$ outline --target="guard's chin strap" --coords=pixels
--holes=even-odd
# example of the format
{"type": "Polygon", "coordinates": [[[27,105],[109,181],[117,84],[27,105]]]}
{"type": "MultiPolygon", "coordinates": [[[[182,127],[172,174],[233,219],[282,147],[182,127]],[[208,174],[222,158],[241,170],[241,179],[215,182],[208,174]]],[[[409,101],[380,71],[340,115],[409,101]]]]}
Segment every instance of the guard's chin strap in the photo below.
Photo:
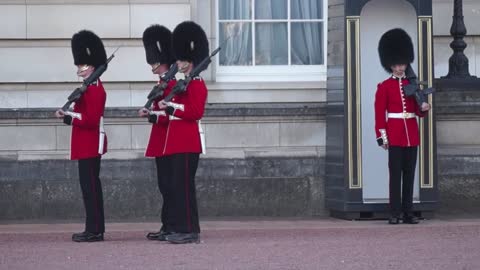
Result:
{"type": "Polygon", "coordinates": [[[79,70],[77,72],[77,76],[80,76],[81,73],[84,72],[90,68],[90,65],[85,65],[81,66],[79,70]]]}
{"type": "Polygon", "coordinates": [[[162,65],[159,63],[157,63],[153,65],[152,69],[152,73],[153,73],[162,65]]]}
{"type": "Polygon", "coordinates": [[[191,64],[188,62],[187,62],[182,66],[180,67],[180,71],[181,73],[185,73],[185,72],[189,67],[191,64]]]}

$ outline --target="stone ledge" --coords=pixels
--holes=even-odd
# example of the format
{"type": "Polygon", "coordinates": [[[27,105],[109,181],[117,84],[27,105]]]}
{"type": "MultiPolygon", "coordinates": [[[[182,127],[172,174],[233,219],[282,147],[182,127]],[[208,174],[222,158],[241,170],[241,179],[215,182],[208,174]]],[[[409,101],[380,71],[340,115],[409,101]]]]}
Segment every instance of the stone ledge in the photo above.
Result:
{"type": "Polygon", "coordinates": [[[472,156],[480,156],[480,145],[462,145],[456,144],[454,145],[439,145],[437,148],[437,154],[440,156],[446,157],[453,156],[465,156],[463,157],[472,156]]]}
{"type": "MultiPolygon", "coordinates": [[[[318,157],[320,158],[325,156],[325,146],[319,146],[313,147],[309,146],[299,147],[291,146],[293,147],[246,147],[232,148],[228,147],[224,148],[207,148],[207,153],[201,156],[202,159],[228,159],[261,158],[277,158],[286,157],[290,158],[295,157],[318,157]]],[[[56,150],[46,151],[40,150],[34,151],[31,150],[27,151],[0,151],[0,161],[27,161],[50,160],[68,160],[70,152],[67,150],[56,150]]],[[[144,155],[145,151],[144,149],[140,150],[126,149],[127,150],[109,150],[102,158],[102,160],[118,160],[141,159],[147,159],[144,155]]]]}
{"type": "Polygon", "coordinates": [[[437,103],[434,107],[436,115],[442,119],[450,117],[458,116],[462,116],[464,118],[469,118],[469,116],[480,115],[480,102],[463,103],[459,103],[455,104],[454,102],[447,104],[448,103],[441,104],[437,103]]]}
{"type": "Polygon", "coordinates": [[[462,80],[440,79],[435,79],[435,87],[437,91],[435,94],[435,107],[437,115],[444,117],[455,115],[480,114],[480,79],[462,80]]]}
{"type": "MultiPolygon", "coordinates": [[[[205,117],[239,117],[272,116],[310,116],[325,117],[326,111],[326,103],[269,103],[253,104],[208,104],[206,107],[205,117]]],[[[54,118],[54,109],[50,108],[20,108],[18,109],[0,109],[0,119],[50,119],[54,118]]],[[[105,114],[105,118],[138,118],[138,107],[106,107],[105,114]]]]}
{"type": "MultiPolygon", "coordinates": [[[[327,111],[327,102],[320,102],[316,103],[256,103],[208,104],[206,107],[205,117],[252,117],[285,116],[289,117],[306,116],[325,118],[327,111]]],[[[442,118],[447,118],[450,116],[462,116],[469,117],[476,114],[480,115],[480,90],[475,92],[464,91],[464,92],[437,93],[434,107],[436,115],[442,118]]],[[[26,108],[10,109],[0,108],[0,119],[53,119],[54,108],[26,108]]],[[[105,118],[138,118],[137,113],[139,107],[106,107],[105,114],[105,118]]],[[[330,109],[336,108],[335,114],[343,112],[343,105],[339,104],[338,106],[329,106],[330,109]]]]}
{"type": "MultiPolygon", "coordinates": [[[[293,178],[316,177],[323,175],[323,169],[324,159],[320,157],[310,156],[303,157],[253,157],[229,159],[222,158],[208,159],[201,158],[197,175],[199,178],[232,179],[245,179],[249,178],[253,179],[268,178],[293,178]]],[[[28,161],[0,160],[0,182],[11,181],[31,181],[33,182],[47,179],[53,181],[62,181],[77,178],[77,162],[68,160],[40,160],[28,161]]],[[[147,179],[155,176],[156,172],[153,159],[141,158],[142,159],[119,160],[102,160],[102,170],[101,175],[102,179],[108,179],[114,181],[123,181],[131,179],[147,179]]]]}
{"type": "Polygon", "coordinates": [[[469,177],[478,176],[480,180],[480,156],[476,155],[462,155],[458,154],[460,155],[456,155],[444,156],[440,155],[438,158],[438,171],[439,175],[450,176],[450,175],[457,176],[467,176],[469,177]]]}
{"type": "Polygon", "coordinates": [[[435,88],[436,88],[438,92],[447,92],[454,89],[461,89],[459,90],[468,89],[478,89],[478,88],[480,84],[480,78],[472,77],[473,78],[465,79],[450,79],[436,78],[434,81],[435,88]]]}

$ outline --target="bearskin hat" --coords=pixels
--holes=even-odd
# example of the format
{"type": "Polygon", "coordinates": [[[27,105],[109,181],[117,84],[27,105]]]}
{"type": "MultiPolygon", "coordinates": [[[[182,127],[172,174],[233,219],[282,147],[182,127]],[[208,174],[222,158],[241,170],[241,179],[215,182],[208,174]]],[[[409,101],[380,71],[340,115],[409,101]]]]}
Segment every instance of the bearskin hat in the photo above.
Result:
{"type": "Polygon", "coordinates": [[[97,35],[90,31],[86,30],[83,30],[73,35],[71,42],[71,47],[75,65],[90,65],[96,68],[106,63],[107,59],[106,52],[102,41],[97,35]]]}
{"type": "Polygon", "coordinates": [[[402,29],[396,28],[397,29],[392,29],[383,34],[379,42],[378,49],[379,54],[381,63],[383,67],[387,72],[391,73],[391,66],[398,64],[411,64],[414,60],[414,49],[412,41],[409,35],[402,29]]]}
{"type": "Polygon", "coordinates": [[[198,64],[209,55],[209,43],[206,35],[203,29],[197,24],[191,21],[186,21],[181,23],[174,29],[172,38],[175,56],[177,60],[193,62],[194,66],[198,64]]]}
{"type": "Polygon", "coordinates": [[[151,65],[158,63],[171,65],[175,60],[173,56],[172,43],[172,34],[170,30],[163,26],[156,24],[152,25],[146,29],[143,34],[143,43],[145,50],[147,63],[151,65]]]}

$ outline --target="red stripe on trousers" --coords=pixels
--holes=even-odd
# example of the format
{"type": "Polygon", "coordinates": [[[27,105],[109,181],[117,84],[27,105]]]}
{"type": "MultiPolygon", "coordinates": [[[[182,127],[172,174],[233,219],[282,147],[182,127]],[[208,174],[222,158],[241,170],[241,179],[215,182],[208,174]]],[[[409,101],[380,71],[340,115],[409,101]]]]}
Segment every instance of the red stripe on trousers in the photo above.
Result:
{"type": "Polygon", "coordinates": [[[189,163],[188,159],[189,155],[187,153],[185,156],[185,185],[186,199],[186,203],[187,225],[190,233],[191,231],[192,233],[191,215],[190,208],[189,187],[189,163]]]}
{"type": "Polygon", "coordinates": [[[90,161],[91,165],[90,171],[91,177],[91,183],[92,187],[91,187],[93,195],[94,195],[94,200],[95,208],[94,206],[95,212],[96,228],[97,232],[95,233],[99,233],[99,214],[97,197],[97,193],[95,187],[95,179],[93,169],[93,162],[92,160],[90,161]]]}

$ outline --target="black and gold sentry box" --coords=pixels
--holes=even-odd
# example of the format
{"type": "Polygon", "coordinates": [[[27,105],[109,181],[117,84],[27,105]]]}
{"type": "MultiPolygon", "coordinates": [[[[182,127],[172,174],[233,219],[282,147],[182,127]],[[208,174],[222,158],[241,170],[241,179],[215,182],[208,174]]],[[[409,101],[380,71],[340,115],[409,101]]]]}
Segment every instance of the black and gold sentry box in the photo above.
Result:
{"type": "MultiPolygon", "coordinates": [[[[377,84],[388,78],[388,74],[382,68],[378,54],[378,43],[382,34],[393,28],[402,28],[411,36],[415,49],[415,61],[412,65],[420,80],[427,82],[430,87],[433,82],[432,1],[425,0],[329,0],[328,40],[327,111],[326,166],[326,205],[332,216],[349,219],[382,217],[389,211],[388,196],[388,153],[377,145],[374,127],[374,100],[377,84]]],[[[437,207],[436,144],[434,110],[433,108],[426,118],[419,120],[421,144],[418,157],[414,195],[414,210],[416,214],[425,216],[432,213],[437,207]]],[[[433,98],[430,94],[429,101],[433,106],[433,98]]]]}

